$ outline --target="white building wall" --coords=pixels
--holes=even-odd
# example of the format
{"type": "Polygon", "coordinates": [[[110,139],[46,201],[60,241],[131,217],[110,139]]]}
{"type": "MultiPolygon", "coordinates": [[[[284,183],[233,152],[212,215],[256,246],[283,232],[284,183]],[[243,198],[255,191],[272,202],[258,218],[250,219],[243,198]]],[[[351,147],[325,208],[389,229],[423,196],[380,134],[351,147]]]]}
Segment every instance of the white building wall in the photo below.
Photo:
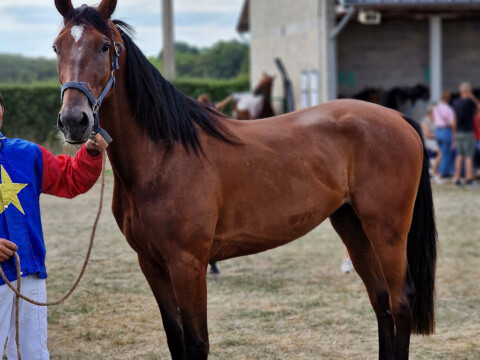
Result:
{"type": "MultiPolygon", "coordinates": [[[[263,71],[272,74],[277,74],[277,78],[274,84],[273,97],[283,97],[283,87],[280,75],[274,62],[275,57],[281,58],[291,79],[295,94],[296,109],[300,108],[301,101],[300,88],[302,71],[318,70],[319,59],[318,36],[318,0],[274,0],[251,0],[250,5],[251,60],[251,83],[253,87],[257,84],[263,71]]],[[[281,102],[274,101],[275,112],[280,113],[281,109],[281,102]]]]}
{"type": "MultiPolygon", "coordinates": [[[[397,86],[413,86],[420,83],[429,86],[430,74],[429,43],[429,23],[427,18],[420,20],[386,20],[380,25],[361,25],[354,19],[339,36],[338,49],[338,63],[339,93],[348,96],[354,95],[368,87],[380,87],[387,89],[397,86]]],[[[479,64],[480,50],[478,43],[480,31],[480,23],[476,20],[463,19],[459,20],[442,19],[442,52],[443,74],[442,79],[443,89],[454,92],[458,91],[458,84],[463,81],[470,81],[473,87],[480,87],[480,68],[479,64]]]]}
{"type": "MultiPolygon", "coordinates": [[[[263,71],[277,75],[273,93],[274,98],[283,97],[283,88],[280,76],[273,59],[278,56],[282,59],[291,79],[295,94],[296,109],[301,109],[301,95],[302,73],[307,72],[309,77],[312,71],[317,71],[319,85],[317,90],[320,102],[325,100],[325,77],[327,72],[325,39],[329,39],[324,30],[331,31],[333,22],[334,6],[323,6],[335,0],[250,0],[251,66],[251,83],[253,88],[258,81],[263,71]],[[321,13],[327,9],[327,24],[321,13]]],[[[363,25],[358,23],[355,16],[337,38],[337,73],[332,75],[338,79],[338,95],[351,96],[369,87],[388,89],[397,86],[413,86],[417,84],[430,85],[429,28],[428,16],[418,20],[410,19],[383,19],[381,25],[363,25]]],[[[480,21],[472,19],[442,19],[443,55],[443,88],[452,91],[457,91],[458,85],[461,81],[470,81],[474,87],[480,87],[480,76],[478,34],[480,34],[480,21]]],[[[277,114],[281,109],[281,103],[275,100],[274,104],[277,114]]],[[[303,97],[310,98],[310,93],[303,97]]]]}

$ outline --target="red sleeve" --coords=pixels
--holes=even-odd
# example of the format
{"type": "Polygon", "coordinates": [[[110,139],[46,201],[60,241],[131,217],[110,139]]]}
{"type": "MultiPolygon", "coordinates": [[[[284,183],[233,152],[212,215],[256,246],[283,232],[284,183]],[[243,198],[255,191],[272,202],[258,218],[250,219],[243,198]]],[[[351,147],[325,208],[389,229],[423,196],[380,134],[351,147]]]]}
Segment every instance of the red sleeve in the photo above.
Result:
{"type": "Polygon", "coordinates": [[[43,165],[42,192],[44,193],[67,198],[72,198],[89,190],[96,182],[100,174],[102,166],[102,154],[92,157],[87,151],[84,144],[73,158],[67,155],[55,156],[42,146],[39,146],[42,153],[43,165]]]}

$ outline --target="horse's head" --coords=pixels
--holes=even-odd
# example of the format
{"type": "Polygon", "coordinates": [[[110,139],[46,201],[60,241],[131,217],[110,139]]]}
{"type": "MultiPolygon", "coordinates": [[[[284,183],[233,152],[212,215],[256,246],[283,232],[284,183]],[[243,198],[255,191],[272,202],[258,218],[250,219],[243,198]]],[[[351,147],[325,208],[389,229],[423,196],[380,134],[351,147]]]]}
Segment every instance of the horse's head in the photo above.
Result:
{"type": "Polygon", "coordinates": [[[95,8],[84,5],[78,8],[73,8],[71,0],[55,0],[55,5],[64,19],[64,27],[54,41],[53,48],[57,55],[58,71],[59,79],[62,85],[63,105],[58,117],[58,127],[64,133],[67,143],[84,143],[93,132],[96,115],[103,99],[109,96],[113,88],[114,71],[117,63],[117,58],[123,47],[120,33],[114,25],[110,18],[116,7],[117,0],[104,0],[95,8]]]}
{"type": "Polygon", "coordinates": [[[260,95],[269,96],[271,93],[272,86],[274,81],[276,77],[276,75],[271,76],[269,75],[265,72],[263,72],[260,80],[256,87],[255,87],[253,91],[254,95],[260,95]]]}

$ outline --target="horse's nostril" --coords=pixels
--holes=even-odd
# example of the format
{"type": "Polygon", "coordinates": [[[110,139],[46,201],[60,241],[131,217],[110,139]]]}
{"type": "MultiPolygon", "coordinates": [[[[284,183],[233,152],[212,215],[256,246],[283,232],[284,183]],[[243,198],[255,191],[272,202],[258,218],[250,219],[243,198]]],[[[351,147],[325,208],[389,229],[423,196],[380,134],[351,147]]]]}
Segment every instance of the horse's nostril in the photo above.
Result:
{"type": "Polygon", "coordinates": [[[57,126],[62,132],[65,128],[64,122],[63,124],[61,117],[61,114],[59,114],[57,120],[57,126]]]}
{"type": "Polygon", "coordinates": [[[80,122],[80,126],[81,128],[85,128],[89,126],[89,120],[88,115],[84,112],[82,113],[83,117],[82,115],[82,120],[80,122]]]}

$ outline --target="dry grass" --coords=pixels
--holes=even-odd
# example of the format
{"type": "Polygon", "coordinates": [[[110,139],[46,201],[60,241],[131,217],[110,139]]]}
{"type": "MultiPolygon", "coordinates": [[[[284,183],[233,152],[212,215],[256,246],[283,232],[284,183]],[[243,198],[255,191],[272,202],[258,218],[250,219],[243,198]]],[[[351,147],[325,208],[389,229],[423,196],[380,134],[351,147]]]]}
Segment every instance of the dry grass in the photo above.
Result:
{"type": "MultiPolygon", "coordinates": [[[[372,359],[377,357],[376,321],[362,284],[357,274],[343,275],[339,270],[343,255],[342,242],[327,222],[300,240],[269,252],[219,263],[222,275],[208,280],[211,359],[372,359]]],[[[107,186],[106,208],[102,217],[92,260],[79,289],[67,303],[49,310],[49,347],[52,359],[170,359],[158,309],[148,286],[138,266],[135,253],[129,247],[118,229],[109,209],[113,182],[110,177],[107,186]]],[[[452,186],[434,188],[440,244],[437,286],[437,332],[431,337],[412,337],[411,359],[480,359],[480,265],[478,260],[480,253],[480,189],[459,189],[452,186]]],[[[70,285],[80,268],[87,245],[90,229],[96,210],[99,186],[95,190],[72,201],[44,196],[41,201],[47,247],[48,287],[50,299],[58,298],[70,285]]]]}

